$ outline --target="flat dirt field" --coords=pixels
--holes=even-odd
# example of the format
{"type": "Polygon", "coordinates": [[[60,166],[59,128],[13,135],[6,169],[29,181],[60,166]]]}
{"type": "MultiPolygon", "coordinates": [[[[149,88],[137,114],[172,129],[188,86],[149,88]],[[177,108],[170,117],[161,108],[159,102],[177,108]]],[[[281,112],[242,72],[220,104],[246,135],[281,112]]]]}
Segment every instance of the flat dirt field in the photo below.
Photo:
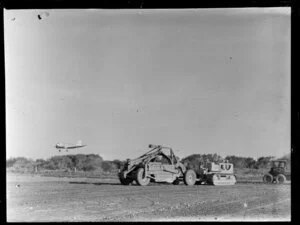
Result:
{"type": "Polygon", "coordinates": [[[291,221],[291,184],[273,185],[258,183],[239,183],[233,186],[218,186],[198,185],[192,186],[165,184],[151,184],[147,186],[139,186],[135,185],[125,186],[121,185],[117,179],[77,178],[67,178],[45,177],[34,175],[11,174],[7,173],[7,222],[44,222],[55,221],[59,222],[66,221],[70,222],[77,221],[209,221],[244,221],[263,221],[267,220],[276,221],[291,221]]]}

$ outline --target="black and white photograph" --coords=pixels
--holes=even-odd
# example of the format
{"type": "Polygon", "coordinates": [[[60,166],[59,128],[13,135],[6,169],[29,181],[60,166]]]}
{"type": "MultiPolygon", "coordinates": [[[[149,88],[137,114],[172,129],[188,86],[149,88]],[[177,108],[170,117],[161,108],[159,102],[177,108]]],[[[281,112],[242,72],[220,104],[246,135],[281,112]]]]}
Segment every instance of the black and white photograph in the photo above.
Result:
{"type": "Polygon", "coordinates": [[[291,221],[291,7],[250,7],[246,8],[119,9],[3,9],[4,20],[6,142],[6,222],[49,222],[210,221],[291,221]]]}

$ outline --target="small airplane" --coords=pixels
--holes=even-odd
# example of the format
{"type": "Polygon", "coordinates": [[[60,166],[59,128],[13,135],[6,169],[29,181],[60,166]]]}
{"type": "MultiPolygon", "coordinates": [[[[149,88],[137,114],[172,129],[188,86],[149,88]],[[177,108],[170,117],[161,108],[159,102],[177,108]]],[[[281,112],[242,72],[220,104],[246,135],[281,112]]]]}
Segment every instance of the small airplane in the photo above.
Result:
{"type": "Polygon", "coordinates": [[[59,153],[62,149],[63,150],[69,151],[67,150],[72,149],[80,148],[85,146],[87,145],[83,145],[81,140],[79,140],[75,145],[67,144],[57,143],[55,146],[55,148],[59,150],[59,153]]]}

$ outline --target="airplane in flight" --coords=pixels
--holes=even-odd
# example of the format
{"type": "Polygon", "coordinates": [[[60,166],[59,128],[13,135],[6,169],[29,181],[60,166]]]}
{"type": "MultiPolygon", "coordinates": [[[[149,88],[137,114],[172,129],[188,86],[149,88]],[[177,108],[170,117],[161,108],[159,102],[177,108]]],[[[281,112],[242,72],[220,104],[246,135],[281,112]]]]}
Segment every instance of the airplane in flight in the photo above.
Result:
{"type": "Polygon", "coordinates": [[[55,146],[55,148],[59,150],[59,153],[61,150],[65,150],[68,151],[70,149],[74,149],[84,147],[87,145],[83,145],[81,140],[79,141],[74,145],[68,144],[57,143],[55,146]]]}

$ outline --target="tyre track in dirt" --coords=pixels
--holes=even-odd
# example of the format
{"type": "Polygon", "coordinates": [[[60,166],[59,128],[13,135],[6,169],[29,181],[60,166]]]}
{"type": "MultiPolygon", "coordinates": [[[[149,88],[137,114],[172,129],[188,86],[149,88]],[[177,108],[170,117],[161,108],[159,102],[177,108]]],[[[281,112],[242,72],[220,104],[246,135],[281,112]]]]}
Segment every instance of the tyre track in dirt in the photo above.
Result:
{"type": "MultiPolygon", "coordinates": [[[[150,218],[160,217],[165,218],[173,218],[175,221],[177,217],[193,216],[191,217],[196,216],[200,219],[204,217],[212,217],[216,218],[224,216],[222,215],[233,214],[231,213],[237,214],[241,211],[243,211],[243,204],[241,200],[235,200],[237,201],[225,202],[220,203],[217,201],[207,202],[203,202],[199,204],[181,203],[176,205],[163,208],[149,210],[146,211],[142,210],[136,212],[121,216],[117,217],[107,217],[103,219],[106,220],[119,221],[126,220],[141,221],[146,220],[150,218]]],[[[264,204],[257,207],[247,209],[247,211],[258,209],[263,207],[272,206],[277,203],[272,202],[271,204],[264,204]]],[[[256,205],[258,201],[252,200],[248,200],[248,203],[252,203],[256,205]]],[[[290,199],[287,200],[290,201],[290,199]]]]}
{"type": "Polygon", "coordinates": [[[291,200],[292,199],[289,198],[285,199],[281,199],[277,201],[267,204],[263,204],[258,206],[245,209],[240,211],[233,214],[229,214],[220,218],[221,219],[225,221],[240,220],[251,221],[266,220],[290,221],[291,217],[287,215],[286,211],[290,212],[291,208],[291,200]],[[267,216],[270,214],[274,215],[272,216],[274,217],[267,216]],[[285,211],[281,209],[285,208],[285,211]]]}
{"type": "MultiPolygon", "coordinates": [[[[137,210],[128,214],[124,214],[117,217],[106,217],[103,219],[108,220],[116,221],[125,220],[143,220],[151,218],[161,217],[168,218],[168,217],[172,218],[188,216],[196,216],[205,217],[209,216],[220,217],[220,216],[238,212],[244,209],[244,204],[247,202],[248,208],[259,205],[263,205],[271,203],[274,204],[274,199],[279,201],[287,199],[289,199],[289,193],[280,195],[279,192],[274,191],[272,192],[260,191],[253,196],[253,194],[248,196],[246,195],[235,195],[230,192],[229,196],[227,191],[221,190],[220,193],[223,194],[227,194],[227,197],[225,196],[221,199],[216,200],[211,197],[204,199],[203,198],[197,199],[197,195],[193,196],[195,200],[191,202],[188,198],[178,203],[170,205],[153,208],[154,207],[143,209],[137,210]],[[279,200],[278,195],[282,198],[279,200]]],[[[215,199],[220,197],[214,192],[215,199]]],[[[216,188],[211,186],[210,186],[211,189],[216,188]]],[[[271,185],[269,188],[273,188],[271,185]]],[[[241,186],[237,188],[244,187],[241,186]]]]}
{"type": "MultiPolygon", "coordinates": [[[[263,208],[264,207],[269,207],[282,203],[289,202],[291,199],[283,199],[277,202],[271,201],[267,201],[272,203],[265,204],[266,200],[259,197],[247,201],[249,205],[260,205],[256,207],[250,207],[246,209],[243,208],[243,201],[239,200],[232,201],[219,203],[218,201],[204,202],[197,204],[182,203],[169,207],[150,210],[145,211],[141,210],[140,211],[117,217],[107,217],[103,220],[114,221],[123,221],[121,220],[130,221],[142,221],[147,220],[150,218],[156,218],[171,219],[175,221],[179,218],[192,217],[197,218],[200,220],[206,217],[217,219],[226,219],[226,215],[230,215],[234,214],[236,216],[240,215],[240,219],[243,212],[247,210],[247,212],[263,208]]],[[[159,219],[155,219],[154,221],[159,221],[159,219]]]]}

